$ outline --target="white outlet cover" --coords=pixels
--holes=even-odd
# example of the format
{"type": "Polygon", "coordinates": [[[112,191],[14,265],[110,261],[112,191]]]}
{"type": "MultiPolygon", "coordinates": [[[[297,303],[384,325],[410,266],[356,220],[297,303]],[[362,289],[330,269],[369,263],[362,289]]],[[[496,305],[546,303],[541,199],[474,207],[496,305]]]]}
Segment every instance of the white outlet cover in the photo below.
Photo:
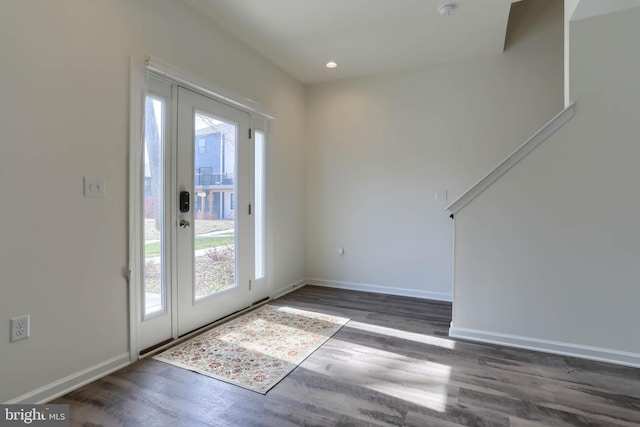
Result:
{"type": "Polygon", "coordinates": [[[104,197],[105,193],[105,183],[103,178],[92,177],[88,177],[84,176],[84,197],[104,197]]]}
{"type": "Polygon", "coordinates": [[[20,316],[10,319],[11,334],[10,341],[12,342],[28,338],[30,335],[30,318],[27,314],[23,316],[20,316]]]}

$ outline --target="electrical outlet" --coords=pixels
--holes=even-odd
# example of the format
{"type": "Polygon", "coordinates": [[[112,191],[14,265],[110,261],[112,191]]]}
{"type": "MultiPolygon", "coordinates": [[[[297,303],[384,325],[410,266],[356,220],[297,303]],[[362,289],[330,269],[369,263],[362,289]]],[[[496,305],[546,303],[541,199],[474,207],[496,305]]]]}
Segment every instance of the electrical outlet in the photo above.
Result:
{"type": "Polygon", "coordinates": [[[30,315],[24,315],[10,319],[11,331],[11,342],[17,341],[23,339],[28,338],[30,334],[30,315]]]}

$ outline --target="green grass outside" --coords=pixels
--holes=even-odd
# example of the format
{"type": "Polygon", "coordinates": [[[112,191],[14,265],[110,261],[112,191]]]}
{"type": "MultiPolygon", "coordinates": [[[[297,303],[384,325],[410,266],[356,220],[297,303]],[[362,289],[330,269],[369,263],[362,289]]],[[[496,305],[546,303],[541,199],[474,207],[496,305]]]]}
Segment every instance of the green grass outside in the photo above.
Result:
{"type": "MultiPolygon", "coordinates": [[[[214,248],[215,247],[229,245],[234,243],[234,237],[230,236],[223,237],[209,237],[195,238],[195,250],[214,248]]],[[[145,244],[145,258],[158,257],[160,256],[160,242],[151,243],[145,244]]]]}

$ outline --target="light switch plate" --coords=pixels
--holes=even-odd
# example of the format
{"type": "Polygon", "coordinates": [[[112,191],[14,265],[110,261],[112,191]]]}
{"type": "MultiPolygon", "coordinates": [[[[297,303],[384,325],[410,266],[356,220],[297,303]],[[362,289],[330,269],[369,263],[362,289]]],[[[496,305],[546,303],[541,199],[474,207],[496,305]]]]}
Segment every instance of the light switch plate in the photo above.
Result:
{"type": "Polygon", "coordinates": [[[105,193],[105,183],[103,178],[89,177],[84,176],[84,197],[104,197],[105,193]]]}
{"type": "Polygon", "coordinates": [[[435,193],[435,200],[438,201],[444,202],[447,201],[447,190],[437,190],[435,193]]]}

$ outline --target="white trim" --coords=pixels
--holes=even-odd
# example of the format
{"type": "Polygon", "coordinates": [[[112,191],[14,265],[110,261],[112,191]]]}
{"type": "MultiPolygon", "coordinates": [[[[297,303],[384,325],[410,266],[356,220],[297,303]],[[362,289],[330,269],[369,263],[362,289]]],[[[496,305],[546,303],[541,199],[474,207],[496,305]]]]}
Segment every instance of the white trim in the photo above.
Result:
{"type": "Polygon", "coordinates": [[[270,119],[275,119],[275,112],[268,109],[256,102],[212,83],[196,75],[151,56],[145,57],[146,67],[153,72],[167,77],[173,81],[195,91],[211,97],[241,109],[264,117],[270,119]]]}
{"type": "Polygon", "coordinates": [[[123,353],[98,364],[77,372],[27,393],[5,402],[5,404],[21,404],[32,403],[39,404],[48,402],[80,387],[97,380],[129,365],[130,363],[130,357],[129,353],[123,353]]]}
{"type": "Polygon", "coordinates": [[[139,178],[143,135],[144,131],[142,127],[143,119],[143,105],[146,88],[144,63],[132,57],[130,65],[130,108],[129,141],[128,152],[129,150],[128,199],[129,203],[128,208],[128,269],[127,274],[129,297],[129,349],[131,362],[138,359],[138,331],[137,327],[139,314],[138,309],[140,302],[138,295],[140,287],[140,277],[141,273],[136,255],[141,253],[140,240],[137,236],[141,232],[138,224],[141,201],[137,198],[141,193],[139,178]]]}
{"type": "Polygon", "coordinates": [[[449,336],[455,338],[500,345],[555,354],[580,358],[597,361],[633,367],[640,368],[640,354],[582,345],[528,337],[505,334],[494,332],[462,328],[457,328],[452,324],[449,331],[449,336]]]}
{"type": "Polygon", "coordinates": [[[571,48],[570,41],[570,20],[574,10],[577,5],[578,0],[564,0],[564,33],[563,37],[564,49],[564,56],[563,60],[564,64],[564,74],[563,78],[564,88],[564,105],[565,107],[569,106],[571,102],[570,89],[570,82],[571,78],[570,73],[570,52],[571,48]]]}
{"type": "Polygon", "coordinates": [[[552,135],[574,116],[575,108],[575,103],[571,103],[538,131],[497,166],[459,197],[445,209],[454,214],[455,214],[480,194],[543,142],[552,135]]]}
{"type": "Polygon", "coordinates": [[[289,285],[284,288],[274,290],[275,294],[272,294],[271,298],[269,299],[274,300],[282,297],[289,293],[290,293],[302,287],[307,284],[307,281],[303,279],[293,283],[293,284],[289,285]]]}
{"type": "Polygon", "coordinates": [[[452,295],[447,293],[433,292],[414,289],[400,288],[388,286],[382,286],[369,284],[330,280],[314,278],[310,278],[305,281],[306,284],[335,288],[384,294],[402,296],[441,301],[452,302],[452,295]]]}
{"type": "MultiPolygon", "coordinates": [[[[451,276],[451,302],[455,301],[456,289],[456,259],[457,261],[456,254],[456,221],[453,221],[452,232],[452,254],[451,252],[452,257],[451,276]]],[[[455,318],[456,304],[452,304],[452,319],[455,318]]]]}

